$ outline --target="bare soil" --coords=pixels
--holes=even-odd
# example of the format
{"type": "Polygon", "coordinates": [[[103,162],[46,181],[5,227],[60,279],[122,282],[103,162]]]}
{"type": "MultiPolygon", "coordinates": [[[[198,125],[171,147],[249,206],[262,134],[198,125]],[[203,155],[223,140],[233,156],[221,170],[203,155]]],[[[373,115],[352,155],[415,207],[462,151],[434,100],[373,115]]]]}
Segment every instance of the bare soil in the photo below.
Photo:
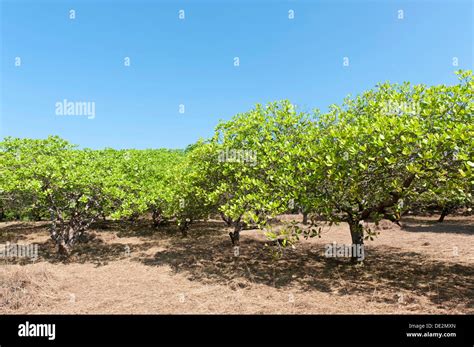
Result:
{"type": "MultiPolygon", "coordinates": [[[[69,261],[58,259],[45,222],[26,223],[20,222],[0,223],[0,243],[39,244],[39,257],[36,261],[16,258],[0,258],[0,313],[57,313],[61,314],[92,313],[135,314],[156,313],[186,314],[190,313],[263,314],[319,314],[380,313],[384,314],[447,313],[474,314],[474,216],[448,216],[443,224],[436,223],[437,216],[429,217],[410,216],[403,219],[401,227],[386,221],[372,227],[381,233],[372,241],[366,241],[365,258],[363,266],[353,266],[347,258],[325,258],[325,245],[335,242],[350,244],[350,234],[346,225],[323,225],[321,237],[300,241],[294,248],[288,247],[281,258],[275,259],[265,247],[266,238],[260,230],[246,230],[242,232],[239,258],[234,257],[227,227],[219,221],[200,222],[192,226],[188,237],[184,238],[171,226],[153,230],[147,220],[133,225],[116,222],[99,223],[92,229],[93,239],[78,245],[69,261]]],[[[301,219],[300,216],[284,215],[279,220],[301,219]]]]}

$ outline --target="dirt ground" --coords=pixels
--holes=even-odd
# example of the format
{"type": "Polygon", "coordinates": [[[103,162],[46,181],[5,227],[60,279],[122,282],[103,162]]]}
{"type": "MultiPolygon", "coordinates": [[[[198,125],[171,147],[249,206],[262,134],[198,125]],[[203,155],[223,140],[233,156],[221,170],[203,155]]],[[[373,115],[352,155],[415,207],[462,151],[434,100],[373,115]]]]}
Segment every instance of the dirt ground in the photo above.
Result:
{"type": "MultiPolygon", "coordinates": [[[[161,313],[186,314],[191,313],[272,314],[419,313],[474,313],[474,217],[451,216],[443,224],[435,223],[435,217],[405,217],[401,227],[384,220],[377,228],[380,234],[374,241],[366,241],[364,266],[354,267],[347,258],[325,258],[325,245],[331,243],[351,243],[347,225],[323,225],[321,237],[299,242],[295,248],[287,248],[281,258],[275,260],[264,246],[265,238],[261,231],[245,230],[241,236],[240,257],[235,259],[228,232],[221,221],[200,222],[192,226],[188,238],[182,238],[171,226],[154,231],[145,220],[134,226],[111,222],[93,227],[94,239],[78,246],[68,264],[58,259],[45,223],[0,223],[0,243],[39,244],[39,258],[34,262],[28,259],[0,258],[0,313],[58,313],[62,314],[89,313],[122,313],[126,314],[161,313]]],[[[286,220],[300,217],[287,215],[280,218],[286,220]]]]}

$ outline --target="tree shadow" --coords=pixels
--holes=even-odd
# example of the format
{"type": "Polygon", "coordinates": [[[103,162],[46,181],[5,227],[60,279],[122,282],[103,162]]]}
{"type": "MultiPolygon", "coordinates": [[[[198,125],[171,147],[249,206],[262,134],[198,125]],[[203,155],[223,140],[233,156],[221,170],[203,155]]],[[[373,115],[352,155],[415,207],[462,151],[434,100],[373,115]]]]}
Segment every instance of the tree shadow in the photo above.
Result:
{"type": "Polygon", "coordinates": [[[474,235],[474,224],[468,222],[464,219],[460,219],[455,217],[450,218],[439,224],[436,220],[426,220],[420,219],[416,217],[404,217],[402,220],[402,230],[410,232],[427,232],[442,233],[461,234],[474,235]]]}
{"type": "Polygon", "coordinates": [[[36,258],[22,256],[8,257],[3,258],[2,265],[26,265],[35,262],[45,261],[54,264],[60,263],[64,264],[81,263],[79,264],[92,263],[98,266],[108,265],[108,262],[126,259],[132,259],[132,254],[138,254],[154,246],[153,243],[130,244],[118,243],[107,243],[99,239],[76,244],[67,258],[59,254],[56,244],[51,239],[41,243],[36,243],[38,252],[36,258]]]}
{"type": "MultiPolygon", "coordinates": [[[[190,280],[199,281],[205,284],[221,284],[243,288],[253,283],[279,288],[289,288],[297,286],[304,290],[316,290],[341,296],[353,294],[367,295],[372,292],[378,291],[385,294],[381,296],[374,296],[374,300],[391,303],[397,303],[397,294],[408,292],[428,298],[431,302],[441,307],[461,305],[468,308],[474,308],[474,270],[471,266],[450,262],[435,260],[421,253],[405,251],[396,247],[370,245],[366,247],[366,258],[363,266],[354,267],[347,258],[325,258],[323,244],[299,243],[295,249],[285,248],[282,258],[274,258],[265,246],[265,241],[255,239],[250,236],[241,238],[240,256],[235,258],[230,239],[224,232],[223,223],[219,221],[207,221],[194,224],[186,238],[181,237],[176,226],[154,229],[148,224],[129,226],[113,223],[108,226],[122,237],[140,237],[140,243],[128,243],[128,239],[120,243],[108,243],[97,237],[76,245],[69,259],[63,259],[58,255],[56,246],[51,239],[39,244],[39,259],[54,263],[93,263],[99,266],[115,260],[129,259],[141,262],[148,266],[169,265],[174,272],[185,274],[190,280]],[[149,249],[159,246],[161,250],[150,256],[149,249]]],[[[30,233],[46,227],[26,225],[3,229],[1,233],[16,231],[30,233]]],[[[23,264],[32,262],[18,259],[9,263],[23,264]]],[[[100,234],[100,230],[94,229],[93,232],[100,234]]],[[[420,223],[419,219],[412,222],[420,223]]]]}
{"type": "MultiPolygon", "coordinates": [[[[125,221],[113,221],[101,222],[93,225],[91,229],[94,229],[100,232],[100,230],[112,230],[117,231],[117,237],[143,237],[147,239],[157,239],[168,238],[174,236],[182,237],[182,233],[179,229],[176,222],[170,221],[157,227],[153,227],[150,220],[145,219],[141,219],[133,222],[125,221]]],[[[193,223],[190,230],[187,232],[194,238],[198,238],[204,236],[215,235],[221,233],[224,225],[222,221],[209,220],[207,221],[198,221],[193,223]]]]}
{"type": "Polygon", "coordinates": [[[11,243],[15,243],[22,240],[26,239],[28,235],[32,234],[45,229],[48,227],[48,223],[44,222],[39,223],[37,222],[19,222],[7,226],[3,226],[0,230],[0,243],[10,242],[11,243]]]}
{"type": "Polygon", "coordinates": [[[288,248],[280,259],[274,259],[264,247],[264,241],[249,239],[241,240],[240,257],[234,257],[230,241],[222,237],[193,243],[177,240],[167,249],[156,253],[154,257],[139,259],[145,264],[151,266],[169,265],[176,273],[185,273],[189,279],[209,284],[230,284],[245,288],[250,282],[280,288],[289,288],[297,285],[303,290],[316,290],[343,296],[351,294],[367,295],[375,290],[384,293],[383,297],[374,299],[392,303],[397,303],[399,293],[408,291],[417,295],[427,297],[431,302],[443,307],[461,304],[472,308],[474,297],[474,268],[464,265],[432,260],[421,254],[413,252],[405,252],[397,248],[379,246],[366,248],[366,258],[363,266],[354,266],[347,258],[325,258],[323,245],[299,244],[295,250],[288,248]]]}
{"type": "MultiPolygon", "coordinates": [[[[138,258],[143,257],[143,253],[153,247],[161,246],[161,240],[182,239],[181,233],[175,224],[167,224],[154,229],[146,219],[133,222],[115,221],[103,221],[93,224],[87,235],[75,244],[69,257],[66,258],[58,253],[57,245],[50,239],[44,242],[33,242],[32,245],[37,245],[38,249],[37,259],[25,257],[9,257],[3,259],[3,264],[15,264],[24,265],[29,264],[33,261],[46,261],[52,263],[92,263],[98,266],[106,265],[112,261],[138,258]],[[118,242],[114,243],[106,242],[97,236],[104,232],[114,232],[120,238],[136,237],[140,239],[140,243],[118,242]]],[[[41,231],[47,231],[47,223],[40,225],[17,224],[7,227],[0,231],[0,239],[13,244],[22,239],[26,239],[26,235],[41,231]]],[[[204,237],[213,236],[222,232],[223,223],[214,221],[200,221],[195,223],[189,233],[189,239],[198,240],[204,237]]]]}

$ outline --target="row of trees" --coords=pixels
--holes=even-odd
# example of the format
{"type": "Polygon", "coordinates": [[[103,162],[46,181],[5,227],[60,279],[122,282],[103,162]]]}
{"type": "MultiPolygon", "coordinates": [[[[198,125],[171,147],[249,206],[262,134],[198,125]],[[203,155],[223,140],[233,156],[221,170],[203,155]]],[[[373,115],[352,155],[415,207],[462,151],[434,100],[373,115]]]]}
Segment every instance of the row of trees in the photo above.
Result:
{"type": "Polygon", "coordinates": [[[73,246],[87,230],[93,222],[100,218],[132,218],[148,212],[152,215],[154,225],[158,226],[170,212],[173,199],[173,170],[184,157],[183,151],[161,150],[116,150],[108,149],[97,151],[86,149],[80,150],[58,137],[50,137],[44,140],[7,138],[1,144],[0,186],[1,190],[0,207],[5,218],[10,214],[37,220],[47,219],[51,221],[51,237],[57,244],[60,252],[67,255],[73,246]]]}
{"type": "Polygon", "coordinates": [[[300,112],[288,101],[275,102],[235,116],[229,121],[219,123],[212,138],[198,141],[184,150],[80,150],[57,137],[40,140],[6,138],[0,145],[0,169],[1,209],[18,214],[51,219],[51,234],[61,252],[67,254],[80,236],[98,217],[127,218],[150,213],[155,226],[174,218],[184,233],[191,222],[217,212],[233,230],[230,235],[235,246],[239,245],[240,231],[250,222],[264,228],[270,218],[290,210],[298,210],[312,217],[309,228],[288,228],[279,234],[269,233],[269,238],[278,238],[286,246],[302,236],[317,236],[316,219],[348,224],[353,244],[362,244],[365,238],[373,236],[371,231],[363,227],[362,221],[386,218],[396,222],[404,212],[415,207],[420,210],[439,205],[445,215],[455,208],[472,204],[474,157],[474,83],[471,71],[458,71],[459,83],[452,86],[433,86],[383,83],[357,97],[345,99],[341,106],[333,105],[326,114],[300,112]]]}

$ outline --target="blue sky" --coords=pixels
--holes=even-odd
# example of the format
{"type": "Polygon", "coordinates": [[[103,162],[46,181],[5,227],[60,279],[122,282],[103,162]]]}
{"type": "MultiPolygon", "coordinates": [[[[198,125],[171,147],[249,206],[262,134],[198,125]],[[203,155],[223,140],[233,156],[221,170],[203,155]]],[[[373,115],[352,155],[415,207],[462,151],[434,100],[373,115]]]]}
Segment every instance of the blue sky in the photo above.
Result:
{"type": "Polygon", "coordinates": [[[328,105],[341,102],[346,95],[359,93],[382,81],[436,84],[453,84],[456,80],[453,70],[473,68],[473,2],[466,0],[427,1],[399,1],[299,0],[161,1],[125,0],[43,1],[1,0],[1,53],[0,136],[43,138],[51,134],[60,136],[82,147],[101,148],[182,148],[202,137],[209,137],[219,119],[228,119],[234,114],[248,110],[255,104],[287,98],[304,110],[319,108],[326,111],[328,105]],[[83,116],[59,116],[55,114],[55,103],[65,100],[95,102],[95,119],[83,116]],[[76,10],[76,19],[69,19],[70,9],[76,10]],[[185,20],[178,19],[180,9],[185,10],[185,20]],[[240,67],[234,67],[234,57],[240,57],[240,67]],[[349,67],[343,67],[343,57],[349,57],[349,67]],[[295,19],[288,19],[288,10],[294,10],[295,19]],[[124,57],[130,57],[131,66],[124,66],[124,57]],[[21,57],[21,66],[15,66],[15,57],[21,57]],[[179,113],[179,104],[185,105],[185,113],[179,113]],[[399,10],[403,10],[404,19],[398,19],[399,10]],[[453,66],[453,57],[458,59],[459,66],[453,66]]]}

